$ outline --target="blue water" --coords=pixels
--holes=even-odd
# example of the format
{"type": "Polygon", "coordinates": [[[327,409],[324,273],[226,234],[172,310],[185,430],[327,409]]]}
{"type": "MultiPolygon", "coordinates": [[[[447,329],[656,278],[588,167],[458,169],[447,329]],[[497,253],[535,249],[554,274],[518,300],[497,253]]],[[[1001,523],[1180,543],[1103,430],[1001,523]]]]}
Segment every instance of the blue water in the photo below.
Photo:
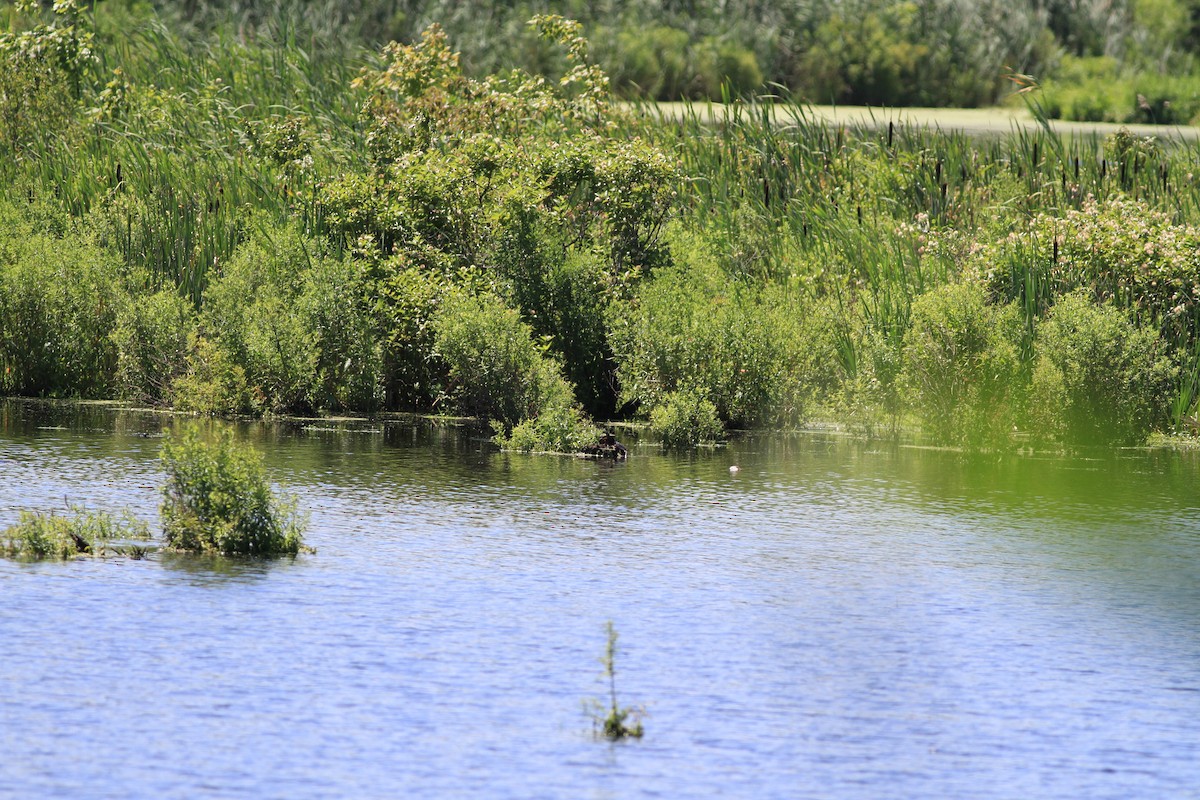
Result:
{"type": "MultiPolygon", "coordinates": [[[[318,552],[280,561],[214,560],[156,552],[150,558],[31,563],[0,560],[0,797],[120,798],[531,797],[563,798],[1200,797],[1200,461],[1194,454],[1124,451],[1074,458],[1014,456],[984,458],[822,436],[753,438],[687,458],[638,445],[627,464],[497,454],[467,433],[398,420],[354,425],[242,426],[238,433],[263,450],[271,477],[312,515],[306,539],[318,552]],[[645,739],[617,744],[595,739],[581,702],[605,694],[600,665],[608,619],[620,633],[617,685],[622,704],[646,706],[645,739]]],[[[0,526],[13,523],[20,509],[62,510],[65,500],[157,518],[158,434],[170,420],[129,412],[0,405],[0,526]]]]}

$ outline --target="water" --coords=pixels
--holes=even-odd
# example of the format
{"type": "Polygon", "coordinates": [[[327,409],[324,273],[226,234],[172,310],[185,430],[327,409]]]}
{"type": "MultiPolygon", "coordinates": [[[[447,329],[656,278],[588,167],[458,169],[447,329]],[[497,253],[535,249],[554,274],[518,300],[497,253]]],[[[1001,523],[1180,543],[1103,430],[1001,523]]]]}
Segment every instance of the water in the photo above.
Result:
{"type": "MultiPolygon", "coordinates": [[[[486,797],[557,798],[1200,797],[1200,459],[1194,454],[1128,451],[1075,460],[1021,456],[969,459],[957,454],[824,437],[754,438],[689,458],[669,458],[642,446],[626,464],[495,454],[470,435],[417,422],[244,426],[238,432],[264,450],[271,476],[311,513],[311,555],[271,563],[176,556],[0,565],[0,797],[486,797]],[[617,685],[622,703],[647,706],[645,740],[614,745],[594,739],[580,701],[604,695],[599,663],[610,618],[621,635],[617,685]]],[[[0,404],[0,526],[14,522],[20,509],[58,509],[68,500],[156,518],[159,434],[167,419],[91,408],[37,406],[0,404]]]]}

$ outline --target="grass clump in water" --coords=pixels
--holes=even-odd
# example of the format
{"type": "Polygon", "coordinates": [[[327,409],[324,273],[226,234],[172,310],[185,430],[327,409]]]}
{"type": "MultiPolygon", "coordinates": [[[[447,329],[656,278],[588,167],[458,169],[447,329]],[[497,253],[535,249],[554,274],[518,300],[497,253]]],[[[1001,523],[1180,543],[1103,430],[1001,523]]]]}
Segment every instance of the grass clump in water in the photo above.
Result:
{"type": "Polygon", "coordinates": [[[616,741],[627,738],[641,738],[645,732],[640,719],[646,714],[642,708],[622,707],[618,705],[615,686],[615,663],[618,635],[612,622],[606,622],[607,643],[603,660],[604,676],[608,679],[610,692],[610,702],[607,709],[601,701],[593,699],[590,704],[590,713],[592,717],[596,734],[612,741],[616,741]]]}
{"type": "Polygon", "coordinates": [[[306,548],[302,541],[304,522],[297,514],[294,500],[277,498],[266,479],[259,454],[250,447],[237,444],[226,430],[213,443],[203,442],[194,426],[180,434],[171,436],[163,445],[161,456],[167,477],[161,509],[166,545],[177,550],[225,555],[294,555],[306,548]]]}
{"type": "Polygon", "coordinates": [[[127,512],[117,515],[101,511],[88,511],[72,505],[70,517],[27,511],[21,512],[19,522],[0,533],[0,553],[10,557],[36,559],[67,559],[82,555],[101,557],[113,555],[124,555],[140,559],[145,553],[144,548],[131,542],[147,540],[151,537],[148,526],[127,512]]]}

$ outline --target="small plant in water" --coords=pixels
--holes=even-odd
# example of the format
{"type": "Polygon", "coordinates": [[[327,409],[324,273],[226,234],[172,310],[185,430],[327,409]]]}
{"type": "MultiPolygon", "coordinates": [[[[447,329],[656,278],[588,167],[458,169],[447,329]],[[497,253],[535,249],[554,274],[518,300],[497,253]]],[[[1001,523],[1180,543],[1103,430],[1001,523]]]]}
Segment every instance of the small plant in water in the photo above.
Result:
{"type": "Polygon", "coordinates": [[[294,555],[305,548],[302,542],[303,520],[297,515],[294,501],[276,498],[263,472],[260,456],[251,447],[235,443],[228,429],[212,444],[202,441],[194,425],[179,435],[172,435],[163,445],[161,456],[167,477],[161,509],[166,546],[178,550],[225,555],[294,555]]]}
{"type": "Polygon", "coordinates": [[[17,558],[42,559],[67,559],[82,555],[98,557],[122,555],[134,558],[142,558],[145,548],[131,542],[147,540],[151,537],[146,523],[134,517],[127,511],[117,515],[101,511],[88,511],[78,506],[68,506],[73,516],[68,517],[27,511],[21,512],[19,522],[0,533],[0,554],[17,558]]]}
{"type": "Polygon", "coordinates": [[[615,684],[615,663],[618,635],[611,621],[606,623],[607,643],[603,660],[604,676],[608,679],[610,694],[607,710],[601,701],[593,699],[590,704],[590,713],[592,717],[596,734],[613,741],[629,738],[642,738],[644,731],[641,719],[645,714],[642,708],[622,707],[618,706],[615,684]]]}

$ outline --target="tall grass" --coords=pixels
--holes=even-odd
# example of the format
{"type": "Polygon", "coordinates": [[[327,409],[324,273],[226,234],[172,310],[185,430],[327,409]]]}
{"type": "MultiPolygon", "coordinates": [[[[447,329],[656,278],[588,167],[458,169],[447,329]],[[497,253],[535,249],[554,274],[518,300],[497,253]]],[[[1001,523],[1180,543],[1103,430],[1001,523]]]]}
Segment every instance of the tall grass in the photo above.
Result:
{"type": "Polygon", "coordinates": [[[92,220],[103,243],[119,251],[128,263],[145,268],[155,288],[174,285],[198,302],[211,272],[227,260],[243,236],[239,223],[248,206],[279,221],[296,215],[318,235],[325,229],[316,202],[317,176],[352,158],[358,149],[355,99],[347,88],[363,57],[344,46],[325,51],[313,41],[309,50],[288,37],[288,31],[261,31],[253,42],[217,37],[188,45],[154,18],[132,17],[119,6],[108,15],[108,3],[97,9],[97,74],[103,78],[74,127],[42,138],[18,170],[0,168],[30,196],[51,199],[76,218],[92,220]],[[310,164],[284,164],[253,147],[254,130],[288,118],[303,118],[311,142],[310,164]]]}

